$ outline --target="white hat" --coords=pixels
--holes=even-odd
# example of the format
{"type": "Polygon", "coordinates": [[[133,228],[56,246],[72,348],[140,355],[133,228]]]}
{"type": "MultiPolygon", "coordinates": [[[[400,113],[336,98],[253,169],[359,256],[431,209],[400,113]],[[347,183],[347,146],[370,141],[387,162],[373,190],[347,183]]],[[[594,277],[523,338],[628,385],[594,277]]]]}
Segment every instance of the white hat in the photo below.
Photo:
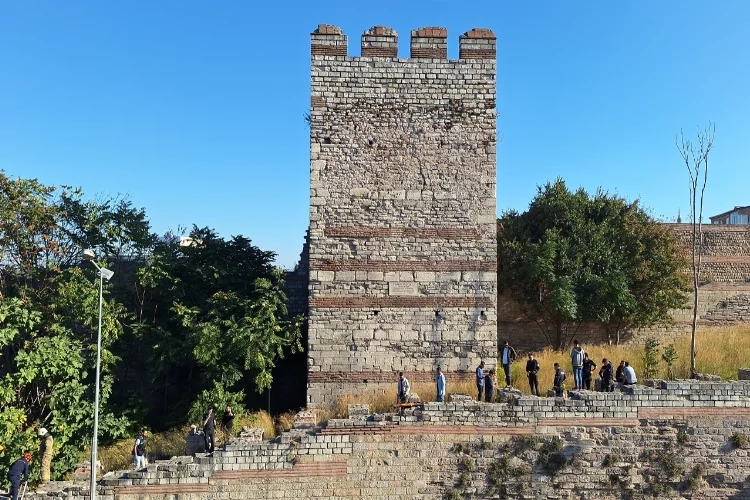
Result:
{"type": "Polygon", "coordinates": [[[38,435],[41,437],[45,436],[49,433],[48,432],[45,428],[40,428],[38,432],[38,435]]]}

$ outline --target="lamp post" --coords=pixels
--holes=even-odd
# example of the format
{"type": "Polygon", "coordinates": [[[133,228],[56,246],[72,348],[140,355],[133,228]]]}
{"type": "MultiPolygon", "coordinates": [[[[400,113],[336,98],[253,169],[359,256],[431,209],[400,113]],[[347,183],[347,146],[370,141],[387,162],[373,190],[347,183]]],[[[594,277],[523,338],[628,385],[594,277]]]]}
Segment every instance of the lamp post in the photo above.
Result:
{"type": "Polygon", "coordinates": [[[90,491],[91,500],[96,500],[96,474],[97,452],[98,421],[99,405],[100,379],[101,345],[102,319],[103,295],[103,282],[105,278],[109,281],[115,272],[99,266],[95,261],[95,255],[92,250],[88,249],[83,251],[83,259],[90,262],[95,266],[99,273],[100,281],[98,330],[97,341],[96,374],[95,379],[95,394],[94,415],[93,434],[91,452],[90,491]]]}

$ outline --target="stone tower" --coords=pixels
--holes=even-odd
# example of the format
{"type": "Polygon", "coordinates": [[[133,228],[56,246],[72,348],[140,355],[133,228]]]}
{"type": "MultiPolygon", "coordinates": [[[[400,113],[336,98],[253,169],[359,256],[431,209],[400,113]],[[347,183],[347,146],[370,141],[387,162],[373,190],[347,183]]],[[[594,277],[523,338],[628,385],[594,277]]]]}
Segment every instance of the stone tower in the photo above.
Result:
{"type": "MultiPolygon", "coordinates": [[[[338,27],[322,25],[311,35],[311,97],[310,130],[311,161],[308,404],[318,406],[331,402],[343,393],[395,388],[398,371],[404,371],[413,385],[433,381],[436,367],[441,366],[449,382],[470,376],[481,358],[493,367],[497,354],[496,309],[496,38],[489,29],[473,29],[459,37],[459,60],[447,60],[447,31],[443,28],[422,28],[411,32],[411,58],[397,58],[398,36],[393,29],[376,25],[361,36],[361,57],[347,56],[347,38],[338,27]]],[[[423,390],[422,398],[436,396],[423,390]]]]}

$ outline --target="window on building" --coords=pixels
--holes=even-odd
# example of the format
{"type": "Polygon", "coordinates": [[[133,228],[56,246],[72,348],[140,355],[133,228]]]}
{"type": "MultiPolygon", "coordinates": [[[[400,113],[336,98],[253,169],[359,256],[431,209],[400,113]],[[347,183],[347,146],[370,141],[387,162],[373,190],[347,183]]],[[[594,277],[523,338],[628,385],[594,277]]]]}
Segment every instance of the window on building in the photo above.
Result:
{"type": "Polygon", "coordinates": [[[732,213],[730,216],[730,224],[748,224],[748,214],[732,213]]]}

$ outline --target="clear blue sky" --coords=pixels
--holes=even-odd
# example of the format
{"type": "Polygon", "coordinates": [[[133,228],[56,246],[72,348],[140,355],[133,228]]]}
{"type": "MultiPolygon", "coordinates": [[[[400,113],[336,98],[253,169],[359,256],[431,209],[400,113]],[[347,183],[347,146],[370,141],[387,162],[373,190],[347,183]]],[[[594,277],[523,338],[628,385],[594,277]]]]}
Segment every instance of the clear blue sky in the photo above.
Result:
{"type": "Polygon", "coordinates": [[[409,30],[423,26],[446,26],[449,33],[449,57],[457,57],[457,36],[472,27],[490,27],[498,37],[498,212],[511,208],[525,210],[538,185],[561,175],[572,187],[603,188],[631,199],[639,197],[655,216],[669,220],[688,209],[687,175],[673,143],[681,127],[692,134],[710,120],[716,122],[716,138],[706,199],[706,215],[713,215],[737,205],[750,205],[748,188],[750,141],[750,2],[743,0],[710,2],[687,0],[631,1],[444,1],[312,2],[74,1],[0,1],[0,169],[13,176],[35,177],[46,183],[80,185],[88,195],[127,193],[136,205],[145,207],[156,232],[194,223],[214,227],[223,237],[242,233],[262,248],[278,252],[280,265],[295,265],[308,222],[309,142],[303,115],[309,107],[309,34],[319,23],[338,24],[350,37],[350,55],[358,55],[359,35],[370,26],[381,24],[395,28],[400,35],[400,56],[408,57],[409,30]]]}

